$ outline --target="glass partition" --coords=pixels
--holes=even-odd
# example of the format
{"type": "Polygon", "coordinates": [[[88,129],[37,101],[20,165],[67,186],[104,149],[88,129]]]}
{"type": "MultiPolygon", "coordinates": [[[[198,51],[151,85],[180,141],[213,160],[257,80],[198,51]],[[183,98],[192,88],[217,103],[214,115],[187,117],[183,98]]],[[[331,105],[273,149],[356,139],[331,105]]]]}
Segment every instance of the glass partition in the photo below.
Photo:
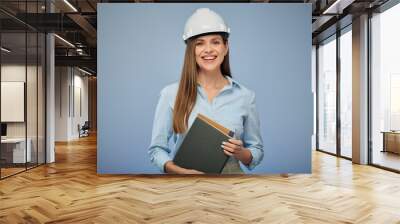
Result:
{"type": "Polygon", "coordinates": [[[45,34],[39,32],[38,37],[38,63],[37,67],[38,71],[37,80],[37,87],[38,93],[37,99],[38,103],[37,108],[37,126],[38,130],[37,139],[37,145],[38,149],[37,152],[38,154],[37,161],[39,165],[45,163],[46,156],[45,147],[45,98],[46,91],[45,90],[46,86],[45,81],[46,81],[45,76],[46,55],[45,48],[46,43],[45,34]]]}
{"type": "Polygon", "coordinates": [[[36,32],[28,32],[27,35],[27,84],[27,97],[26,101],[27,107],[26,106],[27,114],[27,148],[30,152],[30,160],[27,164],[27,168],[33,167],[37,165],[38,156],[37,149],[38,151],[37,136],[38,128],[37,124],[38,120],[37,121],[38,112],[37,114],[38,104],[37,100],[38,94],[37,82],[38,76],[38,65],[37,67],[38,59],[38,50],[37,48],[38,36],[36,32]]]}
{"type": "Polygon", "coordinates": [[[0,11],[0,45],[1,49],[0,64],[0,88],[1,92],[0,105],[1,132],[2,134],[0,148],[0,177],[1,179],[36,166],[45,163],[45,61],[46,57],[45,46],[46,42],[45,35],[35,28],[26,23],[20,21],[15,17],[24,16],[25,12],[32,13],[41,13],[45,12],[44,5],[45,1],[1,1],[0,6],[14,11],[15,14],[6,14],[0,11]]]}
{"type": "Polygon", "coordinates": [[[1,107],[0,105],[2,133],[0,148],[1,152],[1,176],[4,177],[26,170],[26,162],[30,162],[31,156],[31,151],[27,150],[26,137],[26,107],[25,103],[26,95],[26,76],[27,72],[26,59],[27,54],[26,49],[26,32],[4,33],[1,34],[1,45],[2,49],[1,56],[1,107]]]}

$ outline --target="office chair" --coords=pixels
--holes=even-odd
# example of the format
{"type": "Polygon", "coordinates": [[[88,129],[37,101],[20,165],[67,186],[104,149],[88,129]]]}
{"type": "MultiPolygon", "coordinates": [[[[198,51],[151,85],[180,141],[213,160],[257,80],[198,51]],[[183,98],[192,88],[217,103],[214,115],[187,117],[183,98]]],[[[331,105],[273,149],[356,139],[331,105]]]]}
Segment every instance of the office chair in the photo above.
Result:
{"type": "Polygon", "coordinates": [[[86,137],[90,134],[88,132],[90,128],[89,121],[85,121],[84,125],[80,127],[79,123],[78,126],[79,134],[79,138],[82,137],[86,137]]]}

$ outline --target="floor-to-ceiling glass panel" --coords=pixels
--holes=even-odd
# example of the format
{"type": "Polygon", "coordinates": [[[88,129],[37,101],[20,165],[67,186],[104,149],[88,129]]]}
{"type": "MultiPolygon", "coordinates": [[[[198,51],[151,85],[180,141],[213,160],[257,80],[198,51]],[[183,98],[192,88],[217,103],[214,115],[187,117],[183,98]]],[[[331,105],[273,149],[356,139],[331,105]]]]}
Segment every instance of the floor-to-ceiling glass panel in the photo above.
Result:
{"type": "MultiPolygon", "coordinates": [[[[33,29],[27,27],[28,49],[28,63],[27,86],[27,143],[31,146],[32,156],[31,161],[32,162],[28,163],[28,168],[33,167],[38,165],[39,161],[39,138],[38,134],[39,130],[39,86],[40,60],[39,51],[40,41],[40,36],[37,28],[33,29]]],[[[29,13],[34,14],[45,13],[45,6],[44,2],[40,1],[28,1],[27,3],[26,12],[29,13]]],[[[39,23],[39,18],[35,16],[29,20],[33,23],[39,23]]]]}
{"type": "Polygon", "coordinates": [[[2,131],[1,148],[1,170],[2,178],[19,172],[25,170],[27,160],[29,161],[31,152],[26,147],[26,122],[25,113],[26,75],[27,71],[26,60],[26,33],[24,32],[2,32],[1,35],[1,87],[1,126],[2,131]]]}
{"type": "Polygon", "coordinates": [[[29,161],[27,164],[28,168],[36,166],[38,162],[38,153],[37,134],[38,130],[37,121],[38,123],[37,117],[38,115],[37,110],[38,110],[37,106],[38,90],[37,86],[38,72],[38,55],[37,57],[38,51],[37,47],[38,43],[38,37],[36,32],[28,32],[27,35],[27,60],[27,97],[26,101],[27,105],[27,149],[31,152],[30,155],[29,161]]]}
{"type": "Polygon", "coordinates": [[[39,37],[38,44],[38,62],[39,60],[38,67],[38,163],[41,164],[45,163],[45,80],[46,82],[45,75],[45,62],[46,58],[45,49],[45,35],[39,32],[38,39],[39,37]]]}
{"type": "Polygon", "coordinates": [[[372,121],[371,129],[372,137],[372,163],[393,169],[400,170],[400,65],[399,61],[400,55],[400,34],[399,30],[400,18],[400,3],[384,12],[373,16],[371,20],[372,26],[372,56],[372,64],[371,85],[372,97],[371,101],[372,107],[371,115],[372,121]]]}
{"type": "Polygon", "coordinates": [[[352,157],[352,38],[351,25],[342,31],[342,35],[340,37],[340,112],[341,130],[340,134],[341,144],[341,156],[344,156],[350,158],[352,157]]]}
{"type": "Polygon", "coordinates": [[[0,108],[1,114],[1,131],[2,137],[0,147],[0,178],[6,177],[45,162],[45,66],[46,54],[45,49],[46,41],[44,33],[32,24],[36,24],[39,17],[33,16],[36,13],[45,13],[46,0],[37,0],[33,1],[0,1],[0,6],[4,11],[0,11],[0,35],[1,55],[0,59],[1,71],[0,79],[1,83],[1,104],[0,108]]]}
{"type": "Polygon", "coordinates": [[[318,52],[318,121],[318,149],[336,154],[336,36],[334,35],[319,45],[318,52]]]}

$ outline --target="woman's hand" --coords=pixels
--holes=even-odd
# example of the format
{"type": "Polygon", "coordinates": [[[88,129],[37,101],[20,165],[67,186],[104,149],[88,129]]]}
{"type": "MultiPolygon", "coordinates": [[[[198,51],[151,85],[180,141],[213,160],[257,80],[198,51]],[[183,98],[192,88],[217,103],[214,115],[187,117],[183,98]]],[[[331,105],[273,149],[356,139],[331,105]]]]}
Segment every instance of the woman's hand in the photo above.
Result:
{"type": "Polygon", "coordinates": [[[250,164],[252,157],[250,150],[249,150],[243,146],[243,142],[241,140],[232,138],[227,141],[229,142],[223,142],[221,146],[223,149],[225,154],[229,156],[232,156],[239,160],[246,165],[250,164]]]}
{"type": "Polygon", "coordinates": [[[182,168],[183,170],[183,172],[179,174],[203,174],[205,173],[194,169],[188,169],[182,168]]]}
{"type": "Polygon", "coordinates": [[[174,164],[173,161],[169,161],[163,166],[165,166],[165,170],[167,173],[176,174],[205,174],[202,172],[197,170],[191,169],[187,169],[174,164]]]}

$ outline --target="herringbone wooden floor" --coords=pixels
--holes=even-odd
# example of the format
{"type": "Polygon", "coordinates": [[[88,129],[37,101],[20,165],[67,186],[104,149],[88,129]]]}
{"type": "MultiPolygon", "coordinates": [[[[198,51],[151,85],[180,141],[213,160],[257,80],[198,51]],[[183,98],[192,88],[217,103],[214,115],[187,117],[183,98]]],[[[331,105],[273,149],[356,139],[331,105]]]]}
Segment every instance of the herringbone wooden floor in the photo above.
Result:
{"type": "Polygon", "coordinates": [[[313,153],[313,173],[309,175],[291,175],[284,177],[279,175],[216,177],[192,176],[181,177],[167,176],[138,176],[120,175],[100,176],[96,175],[96,137],[92,137],[65,144],[57,144],[56,151],[57,163],[40,167],[4,180],[0,181],[0,223],[373,223],[400,223],[400,175],[372,167],[355,165],[348,161],[318,152],[313,153]]]}

